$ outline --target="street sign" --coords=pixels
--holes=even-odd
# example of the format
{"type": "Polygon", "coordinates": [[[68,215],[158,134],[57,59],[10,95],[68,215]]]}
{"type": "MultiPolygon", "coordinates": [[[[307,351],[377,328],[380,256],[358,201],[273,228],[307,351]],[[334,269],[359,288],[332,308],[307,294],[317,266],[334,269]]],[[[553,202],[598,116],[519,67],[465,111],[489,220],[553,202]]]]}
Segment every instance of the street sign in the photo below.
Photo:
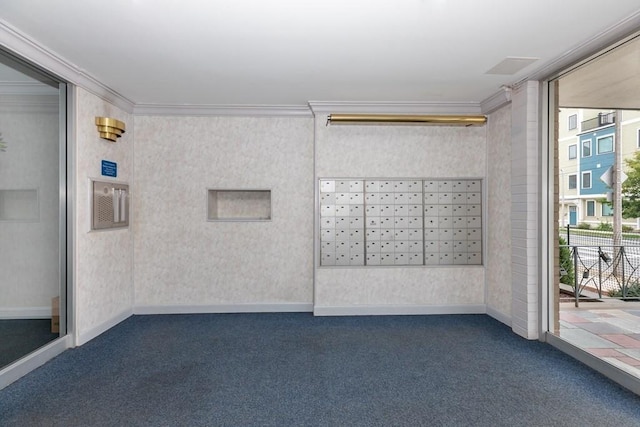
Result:
{"type": "MultiPolygon", "coordinates": [[[[607,186],[612,187],[613,185],[613,166],[611,166],[600,176],[600,180],[606,184],[607,186]]],[[[628,177],[624,172],[623,170],[621,173],[621,184],[626,181],[628,177]]]]}

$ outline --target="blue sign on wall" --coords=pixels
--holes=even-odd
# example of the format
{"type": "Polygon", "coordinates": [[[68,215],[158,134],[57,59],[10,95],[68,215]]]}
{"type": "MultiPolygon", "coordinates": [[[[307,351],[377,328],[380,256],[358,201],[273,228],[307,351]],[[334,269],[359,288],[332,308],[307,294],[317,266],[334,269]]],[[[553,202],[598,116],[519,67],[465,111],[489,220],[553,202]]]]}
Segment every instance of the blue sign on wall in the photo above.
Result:
{"type": "Polygon", "coordinates": [[[101,164],[102,176],[115,177],[117,177],[117,163],[105,160],[102,160],[101,164]]]}

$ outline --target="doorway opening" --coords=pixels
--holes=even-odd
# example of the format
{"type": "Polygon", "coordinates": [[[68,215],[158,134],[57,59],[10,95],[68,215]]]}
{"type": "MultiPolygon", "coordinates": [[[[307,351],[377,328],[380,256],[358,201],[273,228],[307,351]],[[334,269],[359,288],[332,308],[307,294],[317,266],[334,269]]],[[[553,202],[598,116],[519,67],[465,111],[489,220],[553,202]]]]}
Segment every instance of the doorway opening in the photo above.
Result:
{"type": "Polygon", "coordinates": [[[564,74],[549,85],[551,91],[549,111],[554,112],[552,133],[556,189],[553,227],[556,259],[552,287],[549,293],[549,328],[551,333],[565,342],[605,362],[620,372],[640,380],[640,197],[640,74],[640,36],[636,35],[564,74]]]}
{"type": "Polygon", "coordinates": [[[7,53],[0,51],[0,271],[0,375],[8,371],[38,350],[67,334],[67,216],[67,141],[66,134],[67,108],[66,83],[7,53]]]}

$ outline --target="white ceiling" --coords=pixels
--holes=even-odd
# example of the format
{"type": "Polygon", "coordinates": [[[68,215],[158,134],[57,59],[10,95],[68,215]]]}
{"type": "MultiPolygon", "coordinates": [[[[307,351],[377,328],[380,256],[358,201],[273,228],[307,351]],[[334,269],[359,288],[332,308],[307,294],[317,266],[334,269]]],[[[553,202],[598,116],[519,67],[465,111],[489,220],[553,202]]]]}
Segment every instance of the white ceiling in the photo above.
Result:
{"type": "Polygon", "coordinates": [[[622,21],[640,18],[639,0],[535,0],[225,0],[111,0],[107,2],[99,0],[1,0],[0,20],[59,57],[80,68],[135,104],[177,105],[307,105],[308,101],[479,103],[497,93],[502,85],[509,85],[553,67],[562,59],[622,21]],[[492,75],[486,73],[508,57],[540,58],[523,69],[511,75],[492,75]]]}

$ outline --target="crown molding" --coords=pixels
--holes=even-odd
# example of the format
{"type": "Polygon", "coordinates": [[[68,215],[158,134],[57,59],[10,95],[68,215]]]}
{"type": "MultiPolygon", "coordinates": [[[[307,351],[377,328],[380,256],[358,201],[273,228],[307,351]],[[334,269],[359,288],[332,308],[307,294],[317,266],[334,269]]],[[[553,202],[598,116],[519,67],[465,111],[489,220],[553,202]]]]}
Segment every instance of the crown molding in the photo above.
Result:
{"type": "Polygon", "coordinates": [[[574,47],[561,56],[543,66],[530,75],[519,81],[518,84],[530,80],[537,80],[539,81],[552,79],[558,77],[562,74],[583,64],[601,53],[602,50],[614,48],[624,42],[636,36],[640,35],[638,31],[640,27],[640,11],[638,11],[614,25],[604,30],[574,47]]]}
{"type": "Polygon", "coordinates": [[[511,101],[512,89],[511,87],[503,86],[500,91],[497,92],[493,95],[481,102],[480,105],[482,114],[489,114],[510,103],[511,101]]]}
{"type": "Polygon", "coordinates": [[[17,56],[22,58],[42,68],[62,80],[76,85],[129,113],[133,111],[133,102],[103,84],[87,72],[61,57],[54,52],[46,48],[4,21],[0,19],[0,45],[17,56]]]}
{"type": "Polygon", "coordinates": [[[309,101],[309,105],[314,115],[319,114],[337,114],[341,113],[346,114],[352,113],[373,114],[441,114],[445,115],[452,114],[481,114],[480,104],[476,102],[427,103],[423,102],[348,102],[340,101],[336,102],[318,101],[309,101]]]}
{"type": "Polygon", "coordinates": [[[153,104],[136,104],[133,111],[134,115],[143,116],[238,116],[261,117],[306,117],[311,118],[312,114],[308,106],[286,105],[175,105],[153,104]]]}

